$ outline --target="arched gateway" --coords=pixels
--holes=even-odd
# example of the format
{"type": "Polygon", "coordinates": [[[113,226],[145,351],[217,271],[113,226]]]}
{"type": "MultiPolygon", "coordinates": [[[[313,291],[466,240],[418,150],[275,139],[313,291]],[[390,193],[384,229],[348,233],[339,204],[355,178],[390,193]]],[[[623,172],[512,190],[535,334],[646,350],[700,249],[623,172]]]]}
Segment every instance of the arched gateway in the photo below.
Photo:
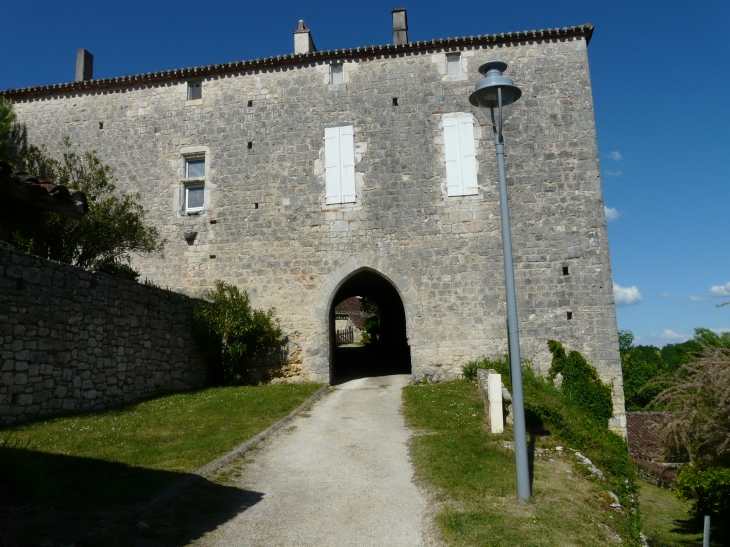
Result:
{"type": "Polygon", "coordinates": [[[412,281],[381,257],[354,256],[330,273],[320,291],[320,295],[313,311],[321,326],[322,349],[326,348],[326,355],[320,355],[318,370],[319,375],[328,377],[330,381],[337,381],[348,376],[364,376],[388,373],[411,373],[411,355],[419,340],[417,333],[421,318],[421,311],[417,293],[412,281]],[[377,302],[381,310],[381,337],[377,348],[372,348],[369,355],[355,353],[355,367],[347,365],[347,352],[338,351],[335,342],[335,308],[339,302],[352,296],[359,296],[369,298],[377,302]]]}
{"type": "Polygon", "coordinates": [[[329,322],[328,328],[330,355],[330,383],[334,384],[356,378],[392,374],[411,374],[410,348],[408,344],[405,309],[397,290],[387,279],[374,270],[363,268],[348,276],[338,288],[332,300],[328,314],[329,322]],[[340,302],[353,297],[364,299],[377,306],[378,332],[368,346],[338,345],[336,338],[335,308],[340,302]]]}

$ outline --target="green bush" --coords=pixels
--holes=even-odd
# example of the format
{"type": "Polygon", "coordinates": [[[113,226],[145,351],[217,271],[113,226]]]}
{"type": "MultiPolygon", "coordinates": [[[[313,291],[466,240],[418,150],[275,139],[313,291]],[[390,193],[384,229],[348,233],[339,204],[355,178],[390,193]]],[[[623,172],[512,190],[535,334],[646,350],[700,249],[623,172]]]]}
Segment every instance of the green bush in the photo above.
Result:
{"type": "Polygon", "coordinates": [[[697,518],[706,515],[710,515],[714,518],[726,523],[730,522],[730,468],[712,467],[701,469],[693,465],[687,465],[681,470],[677,479],[677,486],[675,493],[679,499],[693,502],[692,511],[697,518]]]}
{"type": "Polygon", "coordinates": [[[598,422],[605,425],[613,413],[613,405],[610,387],[602,383],[595,368],[588,364],[585,358],[578,351],[572,351],[567,354],[561,343],[554,340],[548,340],[548,347],[553,355],[552,364],[549,371],[549,377],[552,381],[559,372],[562,376],[562,384],[560,390],[567,402],[574,405],[588,413],[598,422]]]}
{"type": "Polygon", "coordinates": [[[194,315],[196,328],[211,361],[213,380],[228,384],[243,383],[252,381],[251,369],[254,364],[278,358],[284,344],[281,329],[273,307],[266,311],[256,309],[251,307],[248,293],[222,281],[216,281],[214,290],[209,291],[203,296],[207,300],[196,307],[194,315]]]}
{"type": "Polygon", "coordinates": [[[492,359],[488,358],[484,358],[478,361],[470,361],[461,367],[464,377],[467,381],[474,381],[477,375],[477,371],[481,369],[494,369],[495,371],[499,371],[505,369],[509,372],[509,364],[507,360],[507,356],[503,356],[502,358],[492,359]]]}

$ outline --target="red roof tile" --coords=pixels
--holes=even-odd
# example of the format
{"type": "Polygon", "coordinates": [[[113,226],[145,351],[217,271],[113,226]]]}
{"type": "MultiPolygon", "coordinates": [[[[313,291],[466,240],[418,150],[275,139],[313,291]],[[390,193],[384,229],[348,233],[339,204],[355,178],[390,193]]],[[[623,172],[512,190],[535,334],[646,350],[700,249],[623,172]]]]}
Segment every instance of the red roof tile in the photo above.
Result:
{"type": "Polygon", "coordinates": [[[52,211],[65,216],[77,219],[81,219],[88,210],[87,196],[81,191],[72,191],[62,185],[56,185],[49,181],[40,179],[26,172],[12,169],[6,162],[0,161],[0,195],[12,201],[23,205],[52,211]]]}

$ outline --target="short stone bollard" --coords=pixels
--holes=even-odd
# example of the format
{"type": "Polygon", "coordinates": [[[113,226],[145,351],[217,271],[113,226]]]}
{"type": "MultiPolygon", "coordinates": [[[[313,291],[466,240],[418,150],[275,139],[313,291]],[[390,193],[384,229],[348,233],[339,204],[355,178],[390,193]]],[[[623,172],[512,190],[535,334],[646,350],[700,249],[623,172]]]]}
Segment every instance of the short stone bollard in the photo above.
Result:
{"type": "Polygon", "coordinates": [[[511,395],[502,384],[501,375],[492,369],[482,369],[477,371],[477,379],[480,390],[485,400],[486,411],[488,415],[490,424],[490,431],[495,434],[503,432],[505,423],[511,423],[511,395]]]}

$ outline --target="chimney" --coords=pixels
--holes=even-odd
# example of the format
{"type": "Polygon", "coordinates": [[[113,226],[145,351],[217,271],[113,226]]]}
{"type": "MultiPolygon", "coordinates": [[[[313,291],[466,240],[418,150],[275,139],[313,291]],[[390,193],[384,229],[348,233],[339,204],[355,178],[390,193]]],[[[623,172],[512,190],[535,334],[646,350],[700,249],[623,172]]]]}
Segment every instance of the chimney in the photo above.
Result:
{"type": "Polygon", "coordinates": [[[87,50],[82,48],[77,50],[75,81],[80,82],[78,81],[93,80],[93,55],[87,50]]]}
{"type": "Polygon", "coordinates": [[[392,9],[393,32],[393,43],[396,45],[408,43],[408,27],[406,10],[403,8],[398,8],[393,10],[392,9]]]}
{"type": "Polygon", "coordinates": [[[298,26],[294,33],[294,54],[308,54],[317,51],[311,36],[311,32],[306,25],[303,20],[299,20],[298,26]]]}

